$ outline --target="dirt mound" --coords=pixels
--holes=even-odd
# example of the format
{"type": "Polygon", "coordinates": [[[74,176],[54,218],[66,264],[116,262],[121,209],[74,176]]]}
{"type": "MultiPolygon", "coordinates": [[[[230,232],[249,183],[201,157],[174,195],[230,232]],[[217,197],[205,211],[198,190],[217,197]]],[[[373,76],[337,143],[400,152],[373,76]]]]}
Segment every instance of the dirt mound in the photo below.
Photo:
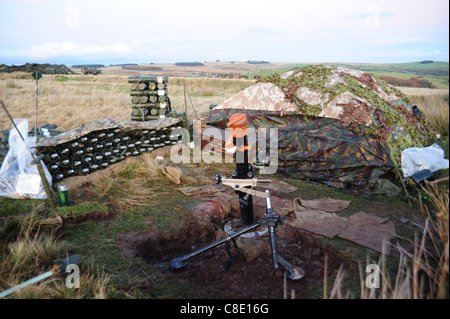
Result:
{"type": "Polygon", "coordinates": [[[36,64],[26,63],[26,64],[19,66],[12,65],[10,66],[3,64],[0,65],[0,73],[2,72],[9,73],[17,71],[31,73],[37,70],[38,71],[43,74],[76,74],[71,69],[67,67],[63,64],[59,65],[55,64],[36,64]]]}
{"type": "MultiPolygon", "coordinates": [[[[166,274],[170,274],[184,282],[188,282],[203,293],[207,293],[218,298],[283,298],[284,282],[284,274],[282,268],[275,270],[272,263],[270,248],[267,236],[263,240],[266,247],[261,254],[250,262],[242,255],[233,261],[228,270],[222,271],[229,258],[224,245],[218,246],[204,253],[189,259],[186,267],[179,269],[172,269],[169,262],[174,258],[183,256],[215,241],[216,232],[209,228],[202,228],[198,226],[173,235],[152,233],[146,233],[125,234],[120,238],[121,246],[128,257],[141,256],[153,267],[166,274]]],[[[289,294],[294,290],[296,298],[301,298],[304,293],[314,286],[320,286],[324,275],[324,257],[328,255],[328,276],[335,274],[340,265],[348,266],[348,260],[338,252],[321,244],[309,233],[285,225],[277,230],[279,253],[295,267],[299,267],[305,271],[305,277],[296,281],[288,280],[286,288],[289,294]]],[[[192,298],[199,298],[201,295],[193,295],[192,298]]]]}

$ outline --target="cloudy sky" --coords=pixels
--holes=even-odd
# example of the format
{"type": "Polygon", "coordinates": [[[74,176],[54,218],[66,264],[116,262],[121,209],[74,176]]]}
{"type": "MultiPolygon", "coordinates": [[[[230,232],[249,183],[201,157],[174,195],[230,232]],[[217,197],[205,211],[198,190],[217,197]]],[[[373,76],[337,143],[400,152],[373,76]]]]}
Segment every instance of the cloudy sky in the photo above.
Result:
{"type": "Polygon", "coordinates": [[[438,61],[449,61],[449,0],[313,0],[154,0],[129,0],[125,1],[107,0],[0,0],[0,63],[20,65],[27,62],[76,64],[81,63],[135,63],[195,61],[233,61],[264,60],[274,62],[357,62],[372,63],[407,62],[428,59],[438,61]]]}

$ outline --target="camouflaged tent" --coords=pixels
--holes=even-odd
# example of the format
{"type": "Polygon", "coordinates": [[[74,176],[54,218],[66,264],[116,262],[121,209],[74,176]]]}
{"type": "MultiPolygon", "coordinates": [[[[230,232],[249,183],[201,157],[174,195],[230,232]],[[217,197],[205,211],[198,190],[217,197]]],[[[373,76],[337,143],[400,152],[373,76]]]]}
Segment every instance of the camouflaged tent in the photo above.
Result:
{"type": "Polygon", "coordinates": [[[261,127],[269,128],[274,127],[278,128],[278,171],[293,178],[314,180],[342,190],[346,190],[356,193],[371,193],[370,185],[382,175],[395,168],[400,168],[401,160],[401,150],[414,146],[426,146],[430,144],[432,134],[428,124],[417,107],[412,105],[403,94],[385,82],[359,71],[340,67],[308,66],[302,68],[297,68],[282,74],[270,76],[227,99],[211,111],[209,117],[205,120],[206,124],[224,128],[229,117],[235,113],[247,113],[248,126],[257,129],[261,127]]]}

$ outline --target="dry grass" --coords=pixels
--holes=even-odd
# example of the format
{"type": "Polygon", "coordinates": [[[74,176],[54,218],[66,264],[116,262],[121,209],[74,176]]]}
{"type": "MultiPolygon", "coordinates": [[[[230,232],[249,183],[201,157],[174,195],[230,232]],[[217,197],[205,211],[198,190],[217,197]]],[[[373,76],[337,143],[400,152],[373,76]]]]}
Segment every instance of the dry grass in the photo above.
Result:
{"type": "Polygon", "coordinates": [[[245,80],[241,79],[237,80],[200,78],[196,79],[190,78],[172,78],[169,83],[169,95],[174,109],[178,111],[184,111],[187,109],[188,118],[195,119],[195,115],[191,103],[191,99],[199,118],[207,116],[209,112],[211,104],[220,104],[227,98],[255,83],[253,80],[245,80]],[[188,90],[186,94],[186,102],[185,104],[184,83],[185,83],[188,90]]]}
{"type": "MultiPolygon", "coordinates": [[[[38,126],[48,123],[58,125],[59,130],[69,130],[105,118],[120,118],[129,119],[131,112],[131,102],[128,76],[110,75],[93,76],[73,75],[44,75],[39,84],[38,126]]],[[[254,81],[246,80],[170,78],[168,92],[174,110],[181,111],[185,110],[184,86],[185,82],[198,116],[202,117],[208,114],[210,104],[219,104],[232,95],[251,85],[254,81]]],[[[0,97],[4,102],[13,118],[27,118],[30,124],[34,123],[35,109],[35,81],[20,74],[10,73],[12,74],[0,74],[0,97]]],[[[6,116],[0,116],[0,130],[10,129],[11,124],[6,116]]],[[[195,117],[188,94],[186,97],[188,118],[194,119],[195,117]]]]}
{"type": "MultiPolygon", "coordinates": [[[[421,204],[422,211],[426,218],[420,235],[416,233],[415,240],[411,243],[413,252],[397,244],[396,248],[399,254],[399,262],[395,280],[391,280],[387,270],[385,254],[381,256],[380,260],[376,263],[367,259],[366,264],[377,264],[380,271],[380,288],[367,288],[363,269],[360,263],[359,268],[361,288],[359,298],[364,299],[449,299],[449,202],[448,189],[444,188],[432,187],[424,190],[433,206],[432,210],[421,204]]],[[[343,289],[346,273],[341,267],[338,272],[332,288],[330,298],[348,298],[353,295],[348,290],[344,297],[343,289]]],[[[325,289],[324,298],[328,297],[325,289]]],[[[323,288],[327,289],[325,283],[323,288]]]]}
{"type": "Polygon", "coordinates": [[[108,170],[98,171],[96,177],[91,179],[86,189],[88,193],[93,194],[96,198],[100,198],[109,205],[113,206],[117,212],[123,212],[127,210],[131,207],[138,207],[145,206],[150,202],[154,201],[155,197],[167,195],[167,193],[159,191],[155,192],[154,186],[160,184],[160,181],[165,179],[159,167],[159,163],[149,154],[143,154],[138,157],[127,158],[119,170],[109,171],[108,170]]]}
{"type": "Polygon", "coordinates": [[[438,95],[442,95],[449,94],[449,90],[447,89],[437,89],[423,88],[403,87],[397,87],[397,89],[401,91],[403,93],[408,96],[419,96],[438,95]]]}
{"type": "Polygon", "coordinates": [[[425,95],[414,95],[410,96],[411,101],[413,104],[417,104],[420,109],[424,112],[426,116],[429,121],[441,136],[445,137],[449,137],[449,95],[448,91],[442,94],[438,93],[425,95]]]}
{"type": "MultiPolygon", "coordinates": [[[[68,256],[69,245],[65,241],[57,240],[52,231],[42,231],[42,225],[45,220],[37,216],[36,212],[34,209],[30,214],[20,220],[19,233],[16,238],[7,243],[0,253],[0,290],[3,291],[24,282],[29,279],[49,271],[55,259],[68,256]]],[[[38,298],[106,298],[109,290],[108,286],[109,276],[102,272],[98,273],[91,264],[83,265],[80,272],[80,289],[69,289],[65,284],[65,275],[54,276],[48,279],[22,289],[6,297],[19,299],[38,298]]]]}

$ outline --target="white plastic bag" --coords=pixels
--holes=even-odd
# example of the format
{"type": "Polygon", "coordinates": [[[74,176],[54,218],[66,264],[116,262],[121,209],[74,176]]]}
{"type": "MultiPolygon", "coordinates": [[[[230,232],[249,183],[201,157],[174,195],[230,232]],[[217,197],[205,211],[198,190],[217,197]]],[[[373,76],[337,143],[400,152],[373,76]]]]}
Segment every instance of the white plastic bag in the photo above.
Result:
{"type": "MultiPolygon", "coordinates": [[[[9,146],[9,150],[3,161],[0,171],[0,196],[14,198],[41,199],[47,199],[46,194],[36,165],[31,165],[33,158],[30,149],[35,146],[35,137],[28,138],[28,120],[24,119],[14,119],[14,122],[25,140],[25,143],[21,138],[14,126],[11,128],[8,141],[9,146]]],[[[41,160],[41,165],[44,171],[46,178],[51,185],[52,180],[51,175],[41,160]]]]}
{"type": "Polygon", "coordinates": [[[409,177],[418,172],[422,170],[427,169],[433,172],[437,171],[437,170],[449,168],[449,160],[444,158],[444,151],[438,144],[434,144],[428,147],[418,147],[408,148],[402,151],[401,159],[402,163],[402,168],[403,174],[405,178],[409,177]]]}

